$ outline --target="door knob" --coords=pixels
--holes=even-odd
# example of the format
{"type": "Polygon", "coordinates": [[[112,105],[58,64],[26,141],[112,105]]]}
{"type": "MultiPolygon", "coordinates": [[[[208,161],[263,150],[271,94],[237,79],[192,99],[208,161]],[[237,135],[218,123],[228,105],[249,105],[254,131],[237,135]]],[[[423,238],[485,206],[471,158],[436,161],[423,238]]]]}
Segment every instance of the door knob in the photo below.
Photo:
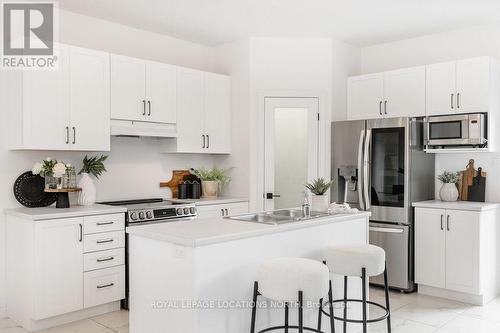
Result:
{"type": "Polygon", "coordinates": [[[266,199],[270,199],[282,197],[281,196],[280,194],[266,193],[266,199]]]}

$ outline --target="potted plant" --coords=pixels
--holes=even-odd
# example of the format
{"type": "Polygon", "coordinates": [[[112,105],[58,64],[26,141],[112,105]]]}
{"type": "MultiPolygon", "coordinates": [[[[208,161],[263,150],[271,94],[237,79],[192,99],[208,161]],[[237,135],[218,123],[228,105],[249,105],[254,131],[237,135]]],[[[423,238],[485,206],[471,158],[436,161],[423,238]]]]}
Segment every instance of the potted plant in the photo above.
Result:
{"type": "Polygon", "coordinates": [[[442,186],[440,190],[440,196],[441,200],[446,201],[457,201],[459,194],[458,189],[456,185],[459,180],[459,172],[448,172],[446,171],[437,177],[442,183],[442,186]]]}
{"type": "Polygon", "coordinates": [[[324,212],[328,212],[329,202],[329,196],[327,193],[333,181],[327,181],[323,178],[318,178],[305,185],[308,190],[312,193],[311,208],[313,211],[324,212]]]}
{"type": "Polygon", "coordinates": [[[79,193],[78,200],[78,205],[91,205],[95,203],[97,197],[97,193],[96,187],[91,175],[98,179],[106,169],[104,165],[104,161],[109,157],[101,154],[100,158],[96,156],[92,157],[85,156],[83,160],[83,164],[82,168],[78,174],[82,176],[78,183],[78,187],[81,188],[81,192],[79,193]]]}
{"type": "Polygon", "coordinates": [[[62,178],[66,171],[66,164],[62,163],[49,157],[40,162],[36,162],[32,168],[32,174],[39,175],[45,179],[45,189],[61,189],[63,184],[62,183],[62,178]]]}
{"type": "Polygon", "coordinates": [[[222,189],[224,185],[230,182],[231,178],[229,174],[232,168],[225,169],[214,167],[212,169],[202,168],[194,169],[193,173],[201,180],[202,184],[202,196],[208,198],[214,198],[218,196],[222,189]]]}

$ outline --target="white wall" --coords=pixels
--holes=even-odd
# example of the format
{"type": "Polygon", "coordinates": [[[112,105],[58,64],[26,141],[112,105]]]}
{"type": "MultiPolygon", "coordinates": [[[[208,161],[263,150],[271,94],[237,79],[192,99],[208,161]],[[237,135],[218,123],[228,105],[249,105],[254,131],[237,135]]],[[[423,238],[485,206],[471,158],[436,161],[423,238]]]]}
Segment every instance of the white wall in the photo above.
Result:
{"type": "MultiPolygon", "coordinates": [[[[361,49],[361,65],[363,73],[370,73],[406,67],[486,55],[500,57],[500,25],[492,25],[459,30],[377,45],[361,49]]],[[[488,174],[486,200],[500,202],[500,191],[496,190],[500,187],[500,154],[494,153],[483,153],[479,154],[437,154],[436,159],[436,175],[445,170],[452,171],[464,170],[470,157],[476,160],[476,167],[481,166],[488,174]]],[[[436,197],[441,184],[436,180],[436,197]]],[[[493,110],[499,112],[500,110],[493,110]]]]}
{"type": "MultiPolygon", "coordinates": [[[[60,40],[65,43],[165,62],[177,65],[207,70],[213,70],[214,50],[208,47],[156,34],[77,14],[62,11],[60,22],[60,40]]],[[[221,157],[179,154],[159,154],[159,143],[153,139],[112,138],[111,155],[106,163],[108,171],[98,183],[98,200],[123,199],[160,196],[161,197],[170,197],[169,189],[159,189],[159,181],[170,179],[172,169],[205,166],[212,166],[220,161],[221,157]]],[[[6,142],[5,114],[10,110],[0,108],[0,130],[2,134],[0,144],[0,211],[7,207],[19,206],[12,195],[12,185],[16,177],[30,169],[34,162],[48,156],[74,163],[79,166],[85,153],[73,152],[19,152],[7,151],[6,142]]],[[[0,318],[4,308],[5,293],[4,288],[4,215],[0,212],[0,318]]],[[[0,94],[6,90],[0,87],[0,94]]]]}

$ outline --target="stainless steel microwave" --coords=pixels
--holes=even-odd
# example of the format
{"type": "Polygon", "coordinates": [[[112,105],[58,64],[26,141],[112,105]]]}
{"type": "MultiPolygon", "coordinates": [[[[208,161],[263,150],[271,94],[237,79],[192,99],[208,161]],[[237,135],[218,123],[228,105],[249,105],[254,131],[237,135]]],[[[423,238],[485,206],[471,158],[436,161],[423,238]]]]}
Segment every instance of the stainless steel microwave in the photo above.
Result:
{"type": "Polygon", "coordinates": [[[427,117],[425,136],[425,142],[427,146],[485,146],[487,142],[487,125],[486,127],[487,115],[480,113],[474,114],[452,115],[427,117]]]}

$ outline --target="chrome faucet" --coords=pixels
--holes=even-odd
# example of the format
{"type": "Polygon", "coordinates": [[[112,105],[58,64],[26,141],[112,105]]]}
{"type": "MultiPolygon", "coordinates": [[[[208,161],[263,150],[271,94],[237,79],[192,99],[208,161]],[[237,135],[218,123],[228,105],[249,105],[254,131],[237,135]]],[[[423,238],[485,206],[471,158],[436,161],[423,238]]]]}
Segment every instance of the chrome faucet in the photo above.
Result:
{"type": "Polygon", "coordinates": [[[306,217],[306,218],[311,216],[311,213],[309,201],[309,196],[307,191],[304,191],[304,198],[302,206],[302,212],[304,217],[306,217]]]}

